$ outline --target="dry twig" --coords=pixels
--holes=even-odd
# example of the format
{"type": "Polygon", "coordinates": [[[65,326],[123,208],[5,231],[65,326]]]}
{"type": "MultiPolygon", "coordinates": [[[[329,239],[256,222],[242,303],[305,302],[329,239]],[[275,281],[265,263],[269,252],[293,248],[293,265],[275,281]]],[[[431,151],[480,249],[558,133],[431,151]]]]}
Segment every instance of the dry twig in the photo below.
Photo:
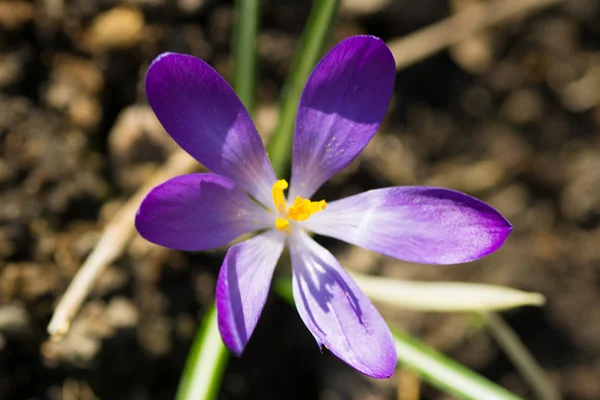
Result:
{"type": "Polygon", "coordinates": [[[134,222],[135,214],[143,198],[150,189],[160,183],[172,177],[190,172],[199,167],[198,163],[183,150],[178,150],[170,156],[165,166],[152,175],[143,187],[139,189],[115,215],[105,228],[100,239],[74,278],[65,294],[59,303],[48,326],[48,331],[52,339],[59,339],[68,332],[71,322],[91,288],[93,284],[104,268],[120,256],[127,247],[135,233],[134,222]]]}
{"type": "Polygon", "coordinates": [[[397,71],[403,69],[440,51],[491,27],[508,22],[516,18],[521,18],[552,5],[557,4],[565,0],[492,0],[478,3],[452,16],[409,35],[405,37],[392,40],[387,44],[395,57],[397,71]]]}

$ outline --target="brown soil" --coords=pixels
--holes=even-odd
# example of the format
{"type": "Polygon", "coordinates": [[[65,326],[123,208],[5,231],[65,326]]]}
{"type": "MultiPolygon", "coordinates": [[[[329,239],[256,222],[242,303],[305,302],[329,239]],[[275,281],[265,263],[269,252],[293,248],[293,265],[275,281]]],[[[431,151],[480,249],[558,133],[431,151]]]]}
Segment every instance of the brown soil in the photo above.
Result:
{"type": "MultiPolygon", "coordinates": [[[[233,22],[232,2],[212,0],[148,0],[26,1],[0,2],[0,399],[172,399],[197,322],[214,297],[214,282],[225,251],[190,254],[156,248],[137,238],[128,251],[103,274],[63,343],[49,343],[45,329],[55,304],[96,241],[106,221],[175,148],[146,105],[142,82],[151,58],[166,50],[195,54],[211,63],[228,79],[231,75],[230,41],[233,22]]],[[[600,399],[600,103],[600,7],[595,0],[573,0],[525,19],[515,20],[400,72],[390,113],[380,132],[355,163],[324,187],[322,193],[328,200],[380,186],[416,184],[438,185],[466,191],[496,206],[516,227],[503,249],[483,260],[465,265],[441,267],[412,265],[376,255],[329,240],[323,240],[348,268],[398,278],[471,281],[500,284],[543,293],[549,301],[545,308],[524,308],[504,314],[568,400],[600,399]]],[[[322,355],[294,309],[272,295],[245,356],[230,361],[222,386],[222,399],[396,399],[396,378],[383,382],[365,379],[328,354],[322,355]]],[[[533,396],[518,373],[486,332],[465,315],[428,315],[381,309],[390,321],[528,399],[533,396]]],[[[260,86],[257,124],[265,134],[274,125],[276,99],[292,59],[309,10],[307,1],[264,1],[260,39],[260,86]]],[[[369,32],[389,41],[447,16],[465,2],[403,1],[367,13],[346,7],[338,18],[330,43],[352,34],[369,32]]],[[[426,387],[423,399],[448,399],[443,394],[426,387]]]]}

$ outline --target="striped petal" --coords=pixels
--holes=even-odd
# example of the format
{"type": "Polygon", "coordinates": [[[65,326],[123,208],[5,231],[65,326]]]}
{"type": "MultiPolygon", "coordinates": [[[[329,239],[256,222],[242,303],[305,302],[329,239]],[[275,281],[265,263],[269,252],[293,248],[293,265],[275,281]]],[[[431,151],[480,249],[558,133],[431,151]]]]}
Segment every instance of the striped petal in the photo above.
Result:
{"type": "Polygon", "coordinates": [[[299,314],[319,345],[324,346],[345,362],[365,375],[377,378],[386,378],[392,376],[397,360],[396,350],[393,338],[385,322],[365,294],[359,289],[351,278],[343,269],[332,254],[313,240],[304,231],[300,230],[291,234],[289,242],[293,273],[293,294],[299,314]]]}

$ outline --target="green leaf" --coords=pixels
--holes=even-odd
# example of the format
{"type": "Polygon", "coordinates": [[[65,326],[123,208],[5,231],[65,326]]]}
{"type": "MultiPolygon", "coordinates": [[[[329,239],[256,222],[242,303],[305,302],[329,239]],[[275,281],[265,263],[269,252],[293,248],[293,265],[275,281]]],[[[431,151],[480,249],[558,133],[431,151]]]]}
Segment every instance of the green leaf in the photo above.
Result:
{"type": "Polygon", "coordinates": [[[523,400],[510,392],[448,357],[431,348],[412,336],[398,330],[392,330],[397,349],[399,364],[412,370],[426,382],[450,395],[466,400],[523,400]]]}
{"type": "MultiPolygon", "coordinates": [[[[392,330],[398,354],[398,364],[413,371],[429,384],[459,399],[466,400],[523,400],[480,375],[423,343],[417,339],[399,330],[392,330]]],[[[289,303],[294,304],[290,278],[278,278],[274,284],[275,291],[289,303]]]]}
{"type": "Polygon", "coordinates": [[[180,382],[175,400],[202,400],[215,399],[219,391],[221,380],[228,358],[228,352],[222,341],[218,327],[217,320],[217,313],[214,304],[206,314],[196,333],[180,382]]]}
{"type": "Polygon", "coordinates": [[[297,108],[305,84],[309,76],[320,57],[340,1],[336,0],[318,0],[312,9],[301,39],[300,51],[296,54],[292,69],[286,80],[281,97],[281,106],[278,124],[268,148],[269,157],[277,176],[284,177],[288,171],[292,149],[294,127],[297,108]]]}
{"type": "Polygon", "coordinates": [[[259,0],[236,0],[236,19],[234,27],[233,45],[234,51],[234,85],[236,92],[247,109],[250,114],[253,114],[256,90],[257,73],[257,41],[260,11],[259,0]]]}

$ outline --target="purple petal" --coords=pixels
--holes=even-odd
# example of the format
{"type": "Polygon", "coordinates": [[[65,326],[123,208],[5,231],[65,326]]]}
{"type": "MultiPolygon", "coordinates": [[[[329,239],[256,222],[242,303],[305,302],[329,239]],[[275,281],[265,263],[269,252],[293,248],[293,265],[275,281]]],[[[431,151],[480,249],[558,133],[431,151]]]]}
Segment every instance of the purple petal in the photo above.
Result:
{"type": "Polygon", "coordinates": [[[429,264],[451,264],[471,261],[492,253],[502,245],[512,228],[509,222],[495,209],[483,202],[470,196],[452,190],[430,187],[393,187],[384,189],[373,190],[330,203],[325,210],[310,217],[305,224],[306,228],[319,234],[332,237],[393,257],[406,261],[429,264]]]}
{"type": "Polygon", "coordinates": [[[235,245],[229,249],[220,271],[216,291],[216,300],[219,329],[224,343],[233,353],[239,356],[243,351],[254,330],[266,301],[274,269],[283,249],[285,242],[285,234],[274,229],[253,238],[235,245]]]}
{"type": "Polygon", "coordinates": [[[271,189],[276,178],[266,154],[264,146],[248,113],[242,103],[229,85],[216,71],[203,61],[192,56],[169,53],[164,53],[156,58],[148,69],[146,80],[146,89],[148,100],[158,118],[166,130],[181,147],[211,171],[230,178],[241,188],[266,205],[272,205],[271,189]]]}
{"type": "Polygon", "coordinates": [[[138,231],[148,241],[167,247],[181,250],[196,251],[211,249],[224,245],[243,234],[271,226],[273,217],[241,191],[230,179],[216,174],[200,173],[176,177],[154,188],[142,202],[136,216],[135,224],[138,231]]]}
{"type": "Polygon", "coordinates": [[[302,319],[319,344],[324,346],[345,362],[365,375],[377,378],[386,378],[392,376],[397,360],[396,347],[390,331],[385,322],[370,301],[338,263],[334,256],[308,236],[303,230],[290,235],[290,250],[293,272],[293,293],[297,308],[302,319]]]}
{"type": "Polygon", "coordinates": [[[340,42],[321,60],[312,73],[302,94],[296,120],[293,150],[292,178],[289,199],[298,196],[308,198],[327,180],[336,173],[346,167],[362,150],[372,138],[379,126],[386,112],[393,91],[395,76],[395,63],[391,53],[383,41],[372,36],[355,36],[340,42]]]}

